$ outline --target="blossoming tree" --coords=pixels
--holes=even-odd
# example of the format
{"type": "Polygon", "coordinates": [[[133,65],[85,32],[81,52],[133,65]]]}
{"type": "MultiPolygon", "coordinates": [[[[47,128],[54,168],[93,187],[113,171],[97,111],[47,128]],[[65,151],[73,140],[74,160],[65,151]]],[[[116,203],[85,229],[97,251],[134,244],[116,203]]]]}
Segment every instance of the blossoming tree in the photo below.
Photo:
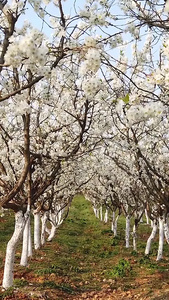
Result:
{"type": "MultiPolygon", "coordinates": [[[[30,211],[34,209],[35,221],[35,248],[40,246],[39,233],[39,212],[43,215],[43,227],[41,239],[43,245],[46,219],[47,214],[61,222],[60,210],[62,205],[70,203],[73,193],[86,184],[89,197],[93,198],[97,209],[103,202],[112,208],[123,207],[126,217],[126,244],[128,248],[129,230],[129,218],[135,213],[135,225],[133,232],[136,238],[136,228],[146,204],[149,208],[151,218],[159,221],[160,231],[158,259],[162,258],[163,232],[163,223],[168,234],[167,218],[168,210],[168,144],[166,140],[168,136],[168,49],[166,12],[161,1],[145,1],[141,4],[136,1],[119,1],[115,3],[109,0],[85,1],[83,8],[81,3],[72,2],[74,8],[72,14],[65,14],[66,2],[45,0],[41,1],[28,0],[20,1],[14,0],[10,2],[1,0],[0,13],[1,28],[0,61],[0,100],[1,122],[0,179],[1,207],[14,209],[16,222],[14,234],[7,247],[3,285],[5,289],[12,285],[14,256],[17,243],[25,227],[23,256],[28,250],[30,211]],[[156,42],[161,32],[166,39],[159,53],[159,63],[153,55],[152,49],[156,49],[156,42]],[[32,10],[40,25],[37,29],[28,21],[23,22],[22,16],[32,10]],[[90,161],[96,162],[93,154],[100,158],[90,173],[85,169],[90,161]],[[77,165],[82,172],[88,172],[87,176],[79,179],[75,172],[77,165]],[[132,59],[127,55],[130,42],[132,42],[132,59]],[[110,162],[119,175],[115,177],[109,167],[110,162]],[[113,8],[122,13],[122,22],[114,12],[113,8]],[[140,46],[140,41],[148,27],[148,33],[140,46]],[[94,177],[94,186],[91,192],[91,177],[94,177]],[[128,36],[129,42],[124,37],[124,33],[128,36]],[[124,18],[128,14],[126,25],[124,18]],[[159,3],[162,11],[158,11],[159,3]]],[[[26,265],[27,253],[21,263],[26,265]]],[[[57,221],[51,231],[56,232],[57,221]]],[[[136,239],[132,241],[136,250],[136,239]]]]}

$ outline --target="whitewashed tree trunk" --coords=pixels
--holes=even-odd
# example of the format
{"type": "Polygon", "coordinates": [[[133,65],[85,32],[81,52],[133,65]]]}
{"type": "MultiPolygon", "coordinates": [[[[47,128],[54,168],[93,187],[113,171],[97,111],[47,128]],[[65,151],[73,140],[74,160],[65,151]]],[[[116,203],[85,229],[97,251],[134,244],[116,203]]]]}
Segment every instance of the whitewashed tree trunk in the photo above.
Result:
{"type": "Polygon", "coordinates": [[[60,221],[57,221],[56,224],[57,224],[57,228],[62,224],[63,220],[61,217],[60,221]]]}
{"type": "Polygon", "coordinates": [[[143,217],[140,218],[140,223],[143,223],[143,217]]]}
{"type": "Polygon", "coordinates": [[[31,230],[30,217],[29,219],[29,230],[28,245],[28,257],[32,257],[33,253],[32,248],[32,239],[31,230]]]}
{"type": "Polygon", "coordinates": [[[152,220],[151,221],[151,228],[153,228],[154,224],[152,220]]]}
{"type": "Polygon", "coordinates": [[[46,226],[45,229],[46,232],[49,236],[51,233],[51,229],[46,226]]]}
{"type": "Polygon", "coordinates": [[[112,216],[111,229],[114,233],[114,229],[115,219],[115,211],[113,211],[112,216]]]}
{"type": "Polygon", "coordinates": [[[169,226],[167,221],[165,221],[164,226],[164,235],[167,243],[169,244],[169,226]]]}
{"type": "Polygon", "coordinates": [[[147,225],[149,225],[149,219],[148,214],[146,208],[145,210],[145,214],[147,225]]]}
{"type": "Polygon", "coordinates": [[[57,208],[58,212],[57,219],[57,225],[60,226],[58,225],[62,224],[62,215],[64,211],[64,209],[61,209],[61,208],[60,204],[57,208]]]}
{"type": "Polygon", "coordinates": [[[15,227],[14,232],[12,236],[7,245],[5,262],[4,273],[2,286],[6,289],[12,286],[13,284],[13,271],[15,254],[16,248],[19,241],[22,236],[26,221],[26,217],[24,215],[22,211],[17,211],[19,212],[15,213],[15,227]]]}
{"type": "Polygon", "coordinates": [[[96,209],[97,208],[93,207],[93,212],[94,210],[95,217],[97,217],[96,213],[96,209]]]}
{"type": "Polygon", "coordinates": [[[161,217],[159,219],[159,244],[158,248],[157,261],[161,260],[163,256],[163,252],[164,238],[164,219],[165,218],[161,217]]]}
{"type": "Polygon", "coordinates": [[[115,216],[115,212],[113,212],[114,216],[113,214],[112,225],[112,227],[111,228],[114,234],[114,237],[118,236],[117,235],[117,224],[119,217],[119,215],[117,215],[116,219],[115,216]]]}
{"type": "Polygon", "coordinates": [[[41,245],[43,246],[45,243],[45,239],[46,225],[48,218],[48,212],[44,212],[44,213],[41,219],[42,223],[41,236],[41,245]]]}
{"type": "Polygon", "coordinates": [[[100,208],[100,220],[103,221],[103,214],[102,205],[100,208]]]}
{"type": "Polygon", "coordinates": [[[132,235],[133,235],[133,250],[136,251],[137,251],[137,228],[135,224],[134,223],[132,235]]]}
{"type": "Polygon", "coordinates": [[[151,247],[151,244],[153,240],[155,237],[157,231],[158,225],[157,227],[157,222],[155,219],[153,222],[153,226],[151,234],[148,239],[147,242],[145,250],[145,255],[149,255],[151,247]]]}
{"type": "Polygon", "coordinates": [[[96,209],[96,217],[99,218],[99,209],[96,209]]]}
{"type": "Polygon", "coordinates": [[[51,224],[52,228],[51,226],[51,231],[49,236],[47,240],[48,241],[50,242],[50,240],[51,242],[54,237],[56,233],[57,227],[57,226],[52,223],[51,224]]]}
{"type": "Polygon", "coordinates": [[[104,218],[104,222],[107,223],[108,221],[108,210],[107,207],[105,213],[104,218]]]}
{"type": "Polygon", "coordinates": [[[53,237],[54,238],[56,231],[57,227],[57,223],[59,220],[58,215],[54,215],[56,214],[52,212],[50,212],[49,220],[50,220],[51,227],[49,235],[47,239],[47,241],[52,241],[53,237]]]}
{"type": "Polygon", "coordinates": [[[128,214],[126,217],[126,227],[125,236],[126,244],[126,248],[129,248],[130,246],[130,217],[128,214]]]}
{"type": "Polygon", "coordinates": [[[23,233],[23,237],[22,252],[21,256],[20,265],[25,266],[27,266],[28,262],[28,250],[29,240],[30,224],[30,214],[26,222],[23,233]]]}
{"type": "Polygon", "coordinates": [[[41,238],[40,231],[41,233],[40,222],[40,212],[36,213],[34,213],[34,246],[35,250],[40,249],[41,245],[41,240],[40,236],[41,238]]]}

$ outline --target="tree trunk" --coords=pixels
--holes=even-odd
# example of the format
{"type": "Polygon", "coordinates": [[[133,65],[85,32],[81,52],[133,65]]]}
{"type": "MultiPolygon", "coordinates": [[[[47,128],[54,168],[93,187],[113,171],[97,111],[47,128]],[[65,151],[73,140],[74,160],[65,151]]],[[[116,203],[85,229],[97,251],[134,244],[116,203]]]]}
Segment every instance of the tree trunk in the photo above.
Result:
{"type": "Polygon", "coordinates": [[[30,227],[30,214],[26,222],[23,233],[23,237],[22,252],[21,258],[20,265],[25,266],[27,266],[28,260],[28,251],[29,243],[30,227]]]}
{"type": "Polygon", "coordinates": [[[147,225],[149,225],[149,219],[148,214],[146,208],[145,210],[145,214],[147,225]]]}
{"type": "Polygon", "coordinates": [[[149,254],[151,248],[151,244],[152,242],[155,237],[157,230],[158,226],[157,225],[157,220],[154,220],[153,222],[153,226],[151,234],[147,241],[145,252],[145,255],[149,255],[149,254]]]}
{"type": "Polygon", "coordinates": [[[114,229],[115,219],[115,211],[113,211],[112,216],[111,229],[114,233],[114,229]]]}
{"type": "Polygon", "coordinates": [[[114,231],[114,237],[117,236],[117,222],[119,218],[119,216],[118,214],[115,220],[114,228],[113,233],[114,231]]]}
{"type": "Polygon", "coordinates": [[[133,250],[136,251],[137,251],[137,228],[136,224],[134,224],[133,229],[133,234],[132,232],[133,236],[133,250]]]}
{"type": "Polygon", "coordinates": [[[26,219],[22,211],[17,211],[19,212],[15,213],[15,227],[14,232],[12,236],[7,245],[5,262],[4,273],[2,286],[6,289],[12,286],[13,284],[13,271],[15,254],[16,248],[19,241],[22,236],[26,221],[26,219]]]}
{"type": "Polygon", "coordinates": [[[164,235],[167,243],[169,244],[169,226],[167,221],[165,221],[164,226],[164,235]]]}
{"type": "Polygon", "coordinates": [[[118,214],[116,218],[115,217],[115,212],[113,212],[112,220],[112,224],[111,229],[113,231],[114,235],[115,238],[117,235],[117,223],[119,216],[118,214]]]}
{"type": "Polygon", "coordinates": [[[159,219],[159,244],[157,258],[156,260],[158,261],[162,259],[163,255],[163,251],[164,239],[164,219],[165,218],[161,217],[159,219]]]}
{"type": "Polygon", "coordinates": [[[96,209],[97,208],[93,207],[93,212],[94,210],[95,217],[97,217],[96,213],[96,209]]]}
{"type": "Polygon", "coordinates": [[[40,213],[38,212],[39,213],[35,213],[34,216],[34,246],[35,250],[40,249],[41,245],[40,232],[40,213]]]}
{"type": "Polygon", "coordinates": [[[43,246],[45,243],[45,239],[46,225],[48,218],[48,212],[45,212],[41,219],[42,223],[41,238],[41,245],[43,246]]]}
{"type": "Polygon", "coordinates": [[[52,240],[54,237],[56,232],[57,226],[52,223],[51,224],[52,228],[51,226],[51,231],[49,236],[47,240],[48,241],[52,241],[52,240]]]}
{"type": "Polygon", "coordinates": [[[50,218],[49,216],[51,227],[49,235],[47,239],[47,241],[52,241],[53,237],[54,238],[56,231],[57,227],[57,223],[59,220],[55,213],[50,212],[50,218]]]}
{"type": "Polygon", "coordinates": [[[32,239],[31,230],[30,217],[29,220],[29,230],[28,245],[28,257],[32,257],[32,253],[33,255],[32,250],[32,239]]]}
{"type": "Polygon", "coordinates": [[[100,208],[100,220],[103,221],[103,217],[102,206],[100,208]]]}
{"type": "Polygon", "coordinates": [[[130,246],[129,242],[130,240],[130,217],[128,214],[126,217],[126,229],[125,236],[126,244],[126,248],[129,248],[130,246]]]}
{"type": "Polygon", "coordinates": [[[104,219],[104,222],[107,223],[108,221],[108,209],[106,208],[104,219]]]}
{"type": "Polygon", "coordinates": [[[57,223],[59,226],[62,222],[62,214],[64,210],[65,209],[61,209],[61,207],[59,204],[57,211],[58,209],[57,223]]]}

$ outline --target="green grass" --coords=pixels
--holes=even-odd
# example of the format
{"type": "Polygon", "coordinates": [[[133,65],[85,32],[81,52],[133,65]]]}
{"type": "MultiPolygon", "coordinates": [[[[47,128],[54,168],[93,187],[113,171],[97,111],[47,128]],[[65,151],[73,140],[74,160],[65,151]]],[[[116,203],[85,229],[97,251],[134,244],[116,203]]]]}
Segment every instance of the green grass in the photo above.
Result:
{"type": "MultiPolygon", "coordinates": [[[[51,254],[56,262],[56,266],[53,269],[57,275],[61,272],[64,273],[73,280],[80,280],[85,281],[89,279],[89,274],[94,271],[94,265],[97,265],[97,271],[99,267],[101,273],[104,268],[102,261],[102,257],[109,259],[113,254],[113,250],[111,244],[111,237],[107,233],[107,229],[104,224],[101,224],[100,221],[93,216],[92,208],[89,202],[87,202],[82,196],[78,196],[73,200],[73,204],[70,210],[69,217],[63,225],[58,231],[60,231],[56,239],[58,244],[61,248],[62,255],[60,255],[60,250],[57,254],[57,248],[55,253],[51,253],[51,254]]],[[[53,272],[50,268],[49,272],[53,272]]],[[[94,277],[93,282],[94,284],[94,277]]]]}

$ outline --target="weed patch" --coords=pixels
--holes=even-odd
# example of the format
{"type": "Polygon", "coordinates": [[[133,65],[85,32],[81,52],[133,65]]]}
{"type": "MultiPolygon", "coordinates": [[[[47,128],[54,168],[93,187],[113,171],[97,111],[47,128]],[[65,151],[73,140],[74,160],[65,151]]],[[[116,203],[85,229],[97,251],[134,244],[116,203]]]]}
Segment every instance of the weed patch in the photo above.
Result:
{"type": "Polygon", "coordinates": [[[113,237],[111,245],[114,246],[115,246],[119,245],[120,241],[120,237],[118,236],[114,236],[116,237],[113,237]]]}
{"type": "Polygon", "coordinates": [[[138,257],[138,252],[134,250],[131,252],[131,254],[132,256],[137,257],[138,257]]]}
{"type": "Polygon", "coordinates": [[[139,264],[142,265],[144,265],[146,268],[151,269],[158,269],[159,267],[157,263],[151,261],[150,257],[149,256],[145,256],[143,257],[139,260],[139,264]]]}
{"type": "Polygon", "coordinates": [[[99,255],[99,257],[104,258],[110,258],[114,253],[111,251],[103,251],[105,252],[101,252],[99,255]]]}
{"type": "Polygon", "coordinates": [[[114,278],[122,277],[121,278],[128,276],[131,272],[132,268],[129,262],[125,259],[121,259],[117,265],[110,271],[109,270],[109,275],[113,277],[114,278]]]}

